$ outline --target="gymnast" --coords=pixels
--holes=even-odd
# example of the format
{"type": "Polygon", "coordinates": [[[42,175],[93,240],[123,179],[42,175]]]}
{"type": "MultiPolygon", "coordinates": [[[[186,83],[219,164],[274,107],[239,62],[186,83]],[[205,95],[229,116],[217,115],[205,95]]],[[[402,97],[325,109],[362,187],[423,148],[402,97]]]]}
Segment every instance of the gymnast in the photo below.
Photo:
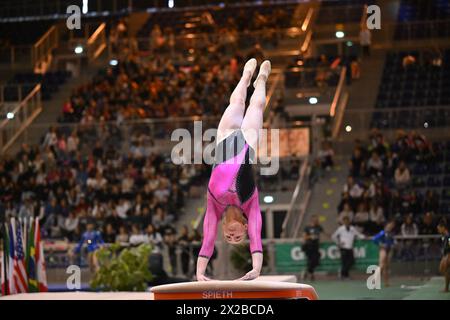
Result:
{"type": "Polygon", "coordinates": [[[258,75],[253,84],[255,90],[245,113],[245,105],[247,92],[257,65],[256,59],[250,59],[245,65],[241,79],[231,95],[229,103],[218,125],[215,153],[215,159],[207,191],[207,202],[203,225],[203,242],[198,256],[196,276],[198,281],[205,281],[212,280],[205,275],[205,273],[209,260],[213,253],[215,240],[217,235],[217,226],[221,220],[223,235],[226,241],[231,244],[240,244],[248,235],[250,242],[250,249],[252,257],[252,270],[238,280],[251,280],[256,278],[260,275],[263,259],[261,236],[262,219],[259,204],[259,198],[252,170],[252,164],[255,157],[260,133],[263,123],[263,117],[266,101],[266,83],[271,70],[270,61],[265,61],[261,64],[258,75]]]}

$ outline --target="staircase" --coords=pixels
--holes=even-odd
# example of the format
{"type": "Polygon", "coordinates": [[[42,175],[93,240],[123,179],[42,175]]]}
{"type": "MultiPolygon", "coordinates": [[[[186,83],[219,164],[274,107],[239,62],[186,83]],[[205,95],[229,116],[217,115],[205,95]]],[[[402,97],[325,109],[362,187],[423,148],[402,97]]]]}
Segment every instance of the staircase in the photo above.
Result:
{"type": "Polygon", "coordinates": [[[335,158],[335,166],[329,171],[322,171],[319,178],[313,187],[308,207],[305,214],[303,225],[308,224],[312,215],[317,215],[322,226],[325,232],[322,240],[330,240],[330,235],[333,233],[337,226],[337,207],[341,199],[341,193],[343,185],[345,184],[348,173],[347,157],[345,156],[340,158],[335,158]]]}
{"type": "Polygon", "coordinates": [[[62,114],[62,108],[64,104],[70,97],[72,91],[81,85],[91,80],[93,76],[97,73],[99,68],[106,65],[106,59],[99,56],[99,59],[93,64],[89,66],[82,66],[80,74],[78,77],[72,77],[68,79],[66,83],[59,87],[58,92],[52,96],[52,99],[48,101],[42,101],[43,110],[23,133],[18,138],[8,151],[11,154],[15,154],[19,151],[22,144],[25,143],[29,145],[40,145],[42,137],[44,136],[52,124],[57,124],[57,120],[62,114]]]}

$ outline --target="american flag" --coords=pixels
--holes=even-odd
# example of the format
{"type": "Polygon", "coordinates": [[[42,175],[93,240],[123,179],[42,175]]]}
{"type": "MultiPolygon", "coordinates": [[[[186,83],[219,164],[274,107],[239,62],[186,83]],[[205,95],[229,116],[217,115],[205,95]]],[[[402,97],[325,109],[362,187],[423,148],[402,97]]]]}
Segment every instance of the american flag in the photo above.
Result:
{"type": "Polygon", "coordinates": [[[15,248],[14,265],[14,276],[13,274],[16,289],[17,293],[21,293],[28,292],[28,285],[27,274],[25,266],[25,260],[23,246],[23,242],[20,222],[17,227],[16,244],[15,248]]]}

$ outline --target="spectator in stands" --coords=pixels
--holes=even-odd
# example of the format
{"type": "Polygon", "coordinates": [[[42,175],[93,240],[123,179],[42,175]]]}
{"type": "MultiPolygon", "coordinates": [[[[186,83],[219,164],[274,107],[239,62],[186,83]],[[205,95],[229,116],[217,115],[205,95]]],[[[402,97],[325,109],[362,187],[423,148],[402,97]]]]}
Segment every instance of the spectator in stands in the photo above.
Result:
{"type": "Polygon", "coordinates": [[[162,249],[163,243],[163,237],[162,237],[160,232],[158,232],[153,224],[149,224],[146,229],[146,242],[151,244],[151,245],[155,247],[160,247],[158,248],[162,249]]]}
{"type": "Polygon", "coordinates": [[[354,263],[354,256],[353,252],[354,244],[355,239],[365,239],[365,236],[361,233],[353,226],[352,227],[350,218],[346,216],[342,220],[343,224],[333,233],[332,237],[333,241],[337,244],[340,250],[341,254],[341,271],[340,275],[342,279],[349,279],[349,272],[354,263]]]}
{"type": "Polygon", "coordinates": [[[146,237],[141,230],[139,225],[135,224],[131,226],[131,234],[129,240],[130,245],[137,246],[144,243],[148,242],[148,237],[146,237]]]}
{"type": "Polygon", "coordinates": [[[431,212],[426,212],[424,216],[423,214],[422,220],[419,226],[419,234],[424,235],[431,235],[435,234],[436,228],[434,221],[433,213],[431,212]]]}
{"type": "Polygon", "coordinates": [[[265,55],[263,50],[260,44],[258,43],[256,43],[253,47],[247,54],[247,60],[251,58],[255,58],[257,60],[258,64],[262,63],[265,59],[265,55]]]}
{"type": "Polygon", "coordinates": [[[402,60],[402,65],[405,70],[415,65],[416,63],[416,57],[410,54],[409,53],[408,55],[404,56],[402,60]]]}
{"type": "Polygon", "coordinates": [[[408,187],[411,181],[411,176],[409,170],[406,166],[406,164],[404,161],[400,161],[399,165],[395,171],[395,175],[394,177],[397,188],[402,189],[408,187]]]}
{"type": "Polygon", "coordinates": [[[178,270],[177,268],[178,264],[177,251],[177,244],[176,233],[171,229],[167,229],[164,235],[163,242],[164,246],[166,247],[168,252],[172,275],[174,275],[178,274],[178,270]]]}
{"type": "Polygon", "coordinates": [[[359,35],[360,45],[362,49],[363,56],[370,56],[370,51],[371,41],[372,39],[371,32],[367,27],[365,23],[362,23],[361,28],[359,35]]]}
{"type": "Polygon", "coordinates": [[[429,212],[438,213],[439,209],[439,199],[435,191],[431,190],[427,190],[425,196],[425,198],[423,204],[423,209],[425,212],[429,212]]]}
{"type": "MultiPolygon", "coordinates": [[[[401,226],[401,235],[405,237],[414,237],[418,235],[419,231],[417,226],[413,219],[412,214],[408,214],[405,218],[404,222],[401,226]]],[[[416,254],[414,244],[414,240],[410,239],[403,240],[403,244],[400,255],[403,259],[408,260],[413,260],[416,254]]]]}
{"type": "Polygon", "coordinates": [[[404,236],[417,236],[418,234],[418,228],[415,222],[414,222],[412,214],[408,214],[410,215],[407,215],[404,222],[401,226],[401,235],[404,236]]]}
{"type": "Polygon", "coordinates": [[[116,232],[114,229],[112,224],[106,224],[103,238],[106,243],[115,243],[116,237],[116,232]]]}
{"type": "Polygon", "coordinates": [[[344,219],[348,217],[349,221],[353,221],[354,215],[354,213],[349,203],[348,202],[343,205],[343,210],[339,213],[338,218],[338,224],[342,224],[344,223],[344,219]]]}
{"type": "Polygon", "coordinates": [[[365,162],[363,152],[362,154],[361,148],[357,147],[355,147],[353,151],[353,154],[351,159],[349,163],[350,167],[350,172],[351,176],[353,176],[357,178],[365,174],[364,165],[365,162]]]}
{"type": "Polygon", "coordinates": [[[334,151],[332,147],[330,142],[326,141],[322,141],[321,148],[318,153],[318,156],[320,160],[322,169],[327,170],[325,171],[330,171],[334,164],[334,151]]]}
{"type": "Polygon", "coordinates": [[[356,208],[357,203],[358,203],[363,195],[364,191],[364,188],[363,188],[356,182],[352,176],[349,176],[346,183],[343,188],[343,192],[349,194],[350,203],[352,207],[352,208],[356,208]]]}
{"type": "Polygon", "coordinates": [[[153,224],[154,226],[159,232],[164,233],[164,232],[170,225],[173,220],[173,217],[167,214],[165,210],[161,207],[156,207],[156,212],[153,218],[153,224]]]}
{"type": "Polygon", "coordinates": [[[367,207],[365,203],[366,202],[361,202],[358,206],[358,208],[354,216],[353,221],[354,224],[358,230],[362,233],[367,233],[369,228],[369,212],[367,211],[367,207]]]}
{"type": "Polygon", "coordinates": [[[376,203],[372,203],[369,210],[370,218],[370,234],[374,234],[382,230],[384,226],[385,220],[384,210],[382,205],[376,203]]]}
{"type": "Polygon", "coordinates": [[[352,80],[356,80],[360,78],[361,74],[361,70],[359,60],[355,58],[356,59],[352,59],[350,64],[351,72],[351,76],[352,80]]]}
{"type": "Polygon", "coordinates": [[[181,267],[183,274],[187,275],[189,271],[190,255],[190,240],[188,227],[184,224],[181,229],[178,237],[177,242],[180,247],[181,251],[181,267]]]}
{"type": "Polygon", "coordinates": [[[68,217],[65,218],[64,223],[62,230],[63,236],[65,237],[71,242],[75,240],[75,233],[79,222],[78,217],[75,216],[74,212],[70,212],[68,216],[68,217]]]}
{"type": "Polygon", "coordinates": [[[121,245],[125,245],[129,243],[129,235],[127,229],[125,225],[121,225],[119,228],[119,232],[116,237],[115,240],[115,242],[121,244],[121,245]]]}
{"type": "Polygon", "coordinates": [[[378,153],[374,151],[371,156],[369,160],[367,162],[367,174],[371,176],[373,175],[377,176],[381,176],[383,173],[384,166],[383,162],[378,153]]]}
{"type": "Polygon", "coordinates": [[[320,254],[319,250],[320,244],[320,234],[324,231],[321,225],[320,225],[318,217],[315,215],[313,215],[309,225],[305,227],[303,236],[304,242],[302,247],[302,251],[305,252],[307,259],[307,268],[306,272],[305,279],[310,275],[311,282],[315,280],[314,272],[316,268],[320,263],[320,254]]]}

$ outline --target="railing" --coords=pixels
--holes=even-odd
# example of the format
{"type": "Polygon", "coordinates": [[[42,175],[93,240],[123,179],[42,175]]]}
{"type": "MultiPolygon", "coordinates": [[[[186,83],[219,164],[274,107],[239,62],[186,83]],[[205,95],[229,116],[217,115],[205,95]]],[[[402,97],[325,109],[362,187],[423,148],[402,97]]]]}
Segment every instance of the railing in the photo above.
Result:
{"type": "Polygon", "coordinates": [[[5,153],[7,150],[32,122],[42,110],[41,97],[41,85],[37,84],[33,90],[10,112],[14,117],[11,119],[6,119],[0,122],[0,149],[1,153],[5,153]]]}
{"type": "MultiPolygon", "coordinates": [[[[439,235],[419,235],[410,237],[396,236],[396,244],[393,249],[393,253],[391,265],[391,275],[396,276],[430,276],[438,274],[438,266],[441,255],[439,235]]],[[[194,241],[175,245],[175,256],[170,256],[166,244],[162,245],[162,253],[165,263],[164,268],[169,275],[191,279],[195,276],[196,261],[201,242],[194,241]]],[[[72,264],[76,264],[83,268],[88,267],[88,261],[86,251],[82,249],[79,256],[71,257],[67,253],[74,248],[76,244],[64,242],[54,244],[44,243],[47,272],[49,276],[54,268],[65,268],[72,264]]],[[[296,238],[288,239],[262,239],[263,245],[267,254],[264,258],[267,262],[262,274],[278,274],[283,273],[278,267],[282,261],[278,261],[276,251],[279,246],[287,245],[296,250],[297,260],[300,256],[302,240],[296,238]]],[[[234,269],[231,263],[231,255],[234,248],[222,241],[217,241],[216,246],[218,259],[213,274],[213,278],[224,279],[231,279],[236,277],[240,271],[234,269]]],[[[332,257],[325,255],[327,259],[333,259],[334,269],[327,272],[337,273],[339,269],[339,252],[338,247],[332,257]]],[[[297,268],[293,264],[291,274],[300,274],[306,267],[305,257],[303,253],[302,263],[297,268]]],[[[376,251],[370,253],[370,257],[366,256],[365,259],[378,261],[378,255],[376,251]]],[[[130,246],[125,243],[121,246],[125,248],[130,246]]]]}
{"type": "Polygon", "coordinates": [[[396,129],[411,130],[417,130],[431,138],[434,136],[439,137],[448,136],[448,130],[443,130],[443,128],[450,126],[450,109],[446,106],[430,106],[410,107],[382,108],[365,107],[363,104],[360,109],[348,109],[345,113],[342,126],[349,126],[350,131],[345,134],[356,135],[367,134],[369,128],[376,127],[383,130],[386,135],[390,134],[393,135],[396,129]]]}
{"type": "Polygon", "coordinates": [[[297,232],[296,228],[298,228],[303,220],[303,216],[305,212],[309,198],[308,192],[309,190],[309,175],[310,167],[307,159],[305,159],[300,169],[299,179],[298,180],[289,205],[289,209],[283,222],[281,236],[283,238],[288,238],[293,237],[297,232]]]}
{"type": "MultiPolygon", "coordinates": [[[[261,1],[253,0],[240,1],[236,0],[219,0],[215,1],[195,0],[191,0],[175,1],[175,8],[168,8],[167,1],[155,0],[88,0],[88,13],[96,12],[100,14],[115,12],[133,12],[145,10],[151,11],[158,10],[170,10],[175,11],[194,8],[201,9],[224,5],[228,6],[261,5],[261,1]]],[[[25,16],[29,16],[35,19],[46,17],[51,17],[65,15],[67,7],[72,4],[78,4],[78,3],[65,0],[37,0],[25,2],[18,6],[16,1],[10,0],[2,5],[2,11],[0,17],[5,19],[18,18],[25,16]]],[[[304,2],[301,0],[291,0],[281,1],[263,1],[267,4],[273,3],[281,5],[286,4],[304,2]]],[[[81,6],[81,1],[79,3],[81,6]]]]}
{"type": "Polygon", "coordinates": [[[387,45],[388,47],[409,45],[409,46],[417,48],[418,46],[422,47],[436,45],[440,42],[445,43],[450,43],[450,19],[446,20],[423,21],[411,22],[406,22],[386,23],[382,24],[380,30],[373,30],[372,33],[373,42],[375,45],[382,44],[387,45]]]}
{"type": "Polygon", "coordinates": [[[58,47],[59,40],[58,29],[54,26],[52,26],[31,48],[32,65],[35,72],[45,72],[45,71],[49,65],[52,52],[52,50],[58,47]]]}
{"type": "Polygon", "coordinates": [[[339,132],[346,107],[348,99],[348,92],[346,92],[344,87],[345,85],[347,68],[343,67],[340,73],[339,81],[337,86],[335,95],[332,102],[330,109],[330,116],[332,120],[332,138],[335,139],[339,132]]]}
{"type": "Polygon", "coordinates": [[[87,41],[87,52],[89,61],[92,61],[96,59],[103,51],[107,46],[106,35],[106,24],[102,23],[94,32],[89,38],[87,41]]]}
{"type": "Polygon", "coordinates": [[[193,49],[200,49],[209,47],[213,44],[218,45],[227,53],[232,53],[235,47],[241,49],[251,48],[254,44],[258,43],[264,48],[271,48],[274,39],[282,40],[287,39],[299,40],[305,33],[299,25],[284,29],[276,29],[272,37],[268,38],[266,30],[259,30],[236,34],[236,39],[232,42],[219,32],[203,33],[187,33],[174,35],[173,40],[173,48],[169,47],[168,42],[162,47],[153,46],[152,37],[138,37],[131,39],[118,39],[114,49],[111,42],[108,43],[111,57],[119,58],[124,54],[121,49],[130,45],[131,42],[135,42],[140,51],[156,51],[159,53],[170,53],[174,51],[185,51],[193,49]]]}

